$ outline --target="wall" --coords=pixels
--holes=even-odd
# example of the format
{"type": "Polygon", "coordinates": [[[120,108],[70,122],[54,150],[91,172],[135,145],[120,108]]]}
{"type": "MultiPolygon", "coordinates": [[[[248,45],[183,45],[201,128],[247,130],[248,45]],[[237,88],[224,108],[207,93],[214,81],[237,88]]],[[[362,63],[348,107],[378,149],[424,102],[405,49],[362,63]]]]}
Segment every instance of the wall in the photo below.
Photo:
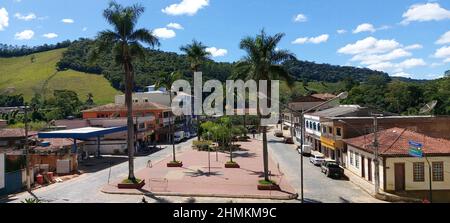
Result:
{"type": "MultiPolygon", "coordinates": [[[[374,184],[375,178],[375,163],[373,162],[374,158],[374,155],[361,150],[355,148],[349,145],[347,153],[345,157],[346,163],[346,169],[347,169],[356,175],[362,178],[362,157],[364,157],[364,164],[365,176],[364,180],[372,184],[374,184]],[[372,171],[371,176],[372,174],[372,179],[371,183],[368,179],[369,179],[369,164],[368,159],[372,159],[371,165],[372,167],[372,171]],[[359,156],[353,155],[355,158],[353,162],[353,166],[350,162],[351,151],[358,153],[359,153],[359,156]],[[355,165],[355,159],[359,159],[359,167],[358,169],[355,165]]],[[[382,159],[379,159],[379,164],[380,184],[380,188],[384,190],[384,181],[383,164],[382,159]]]]}
{"type": "MultiPolygon", "coordinates": [[[[108,154],[116,154],[116,149],[119,154],[124,154],[126,149],[127,149],[127,144],[126,140],[102,140],[101,142],[100,149],[100,153],[105,155],[108,154]]],[[[85,141],[84,151],[88,151],[89,154],[94,154],[97,152],[97,148],[96,141],[85,141]]]]}
{"type": "MultiPolygon", "coordinates": [[[[395,191],[395,184],[394,163],[405,163],[405,190],[412,190],[410,191],[419,190],[429,190],[429,179],[428,164],[424,158],[404,157],[398,158],[386,158],[386,182],[387,182],[386,186],[388,191],[395,191]],[[424,162],[425,168],[425,182],[413,182],[413,162],[424,162]]],[[[438,161],[444,162],[444,181],[438,182],[433,181],[433,190],[450,190],[450,157],[430,157],[429,159],[430,163],[438,161]]]]}
{"type": "Polygon", "coordinates": [[[0,189],[4,188],[5,186],[5,155],[2,153],[0,153],[0,189]]]}

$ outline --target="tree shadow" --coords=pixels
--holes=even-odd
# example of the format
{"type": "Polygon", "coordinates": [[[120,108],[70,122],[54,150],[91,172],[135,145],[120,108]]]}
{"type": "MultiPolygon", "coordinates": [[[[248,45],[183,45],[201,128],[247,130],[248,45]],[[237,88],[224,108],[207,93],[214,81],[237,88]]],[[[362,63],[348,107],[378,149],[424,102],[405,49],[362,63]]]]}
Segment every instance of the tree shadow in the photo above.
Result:
{"type": "Polygon", "coordinates": [[[257,157],[257,154],[256,153],[240,152],[242,153],[237,152],[233,152],[233,158],[252,158],[257,157]]]}
{"type": "Polygon", "coordinates": [[[145,195],[143,196],[150,198],[154,200],[158,203],[171,203],[170,201],[164,198],[161,198],[156,196],[150,191],[143,189],[137,189],[145,195]]]}
{"type": "Polygon", "coordinates": [[[341,202],[342,203],[353,203],[351,201],[342,197],[339,197],[339,199],[341,202]]]}
{"type": "Polygon", "coordinates": [[[203,171],[199,169],[196,170],[194,170],[190,172],[185,172],[188,176],[193,177],[197,177],[208,176],[206,177],[213,176],[220,176],[224,174],[221,174],[221,173],[217,171],[213,171],[209,172],[207,171],[203,171]]]}
{"type": "Polygon", "coordinates": [[[84,160],[80,162],[78,167],[79,171],[86,173],[91,173],[100,171],[111,167],[128,161],[128,157],[124,157],[110,156],[111,157],[91,158],[87,160],[84,160]]]}

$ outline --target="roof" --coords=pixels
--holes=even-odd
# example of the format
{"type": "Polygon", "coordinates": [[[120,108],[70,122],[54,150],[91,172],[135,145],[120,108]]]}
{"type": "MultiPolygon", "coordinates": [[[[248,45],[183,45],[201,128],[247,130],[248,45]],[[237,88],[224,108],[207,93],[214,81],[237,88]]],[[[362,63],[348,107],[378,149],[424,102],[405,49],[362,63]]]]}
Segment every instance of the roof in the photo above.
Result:
{"type": "Polygon", "coordinates": [[[354,113],[364,108],[357,105],[341,105],[339,106],[323,110],[318,112],[312,113],[311,113],[308,115],[323,117],[333,117],[342,116],[354,113]]]}
{"type": "MultiPolygon", "coordinates": [[[[431,155],[450,155],[450,140],[443,139],[430,137],[413,131],[402,128],[392,128],[378,132],[379,150],[379,155],[390,156],[409,156],[409,142],[412,141],[417,142],[423,145],[422,151],[423,149],[424,154],[431,155]]],[[[374,138],[373,133],[366,135],[350,139],[346,139],[343,141],[352,146],[367,152],[373,153],[374,150],[372,146],[373,138],[374,138]]]]}
{"type": "MultiPolygon", "coordinates": [[[[2,128],[4,129],[0,129],[0,138],[16,138],[25,137],[25,129],[19,128],[2,128]]],[[[33,136],[37,134],[37,132],[33,131],[29,131],[28,134],[29,136],[33,136]]]]}
{"type": "Polygon", "coordinates": [[[38,135],[39,138],[68,138],[83,139],[87,139],[106,135],[114,133],[126,131],[127,127],[125,126],[123,127],[101,128],[93,127],[89,127],[74,129],[62,130],[47,132],[39,132],[38,135]]]}
{"type": "MultiPolygon", "coordinates": [[[[118,104],[110,103],[112,104],[108,104],[100,106],[98,106],[87,110],[81,111],[84,112],[126,112],[127,108],[125,104],[118,104]]],[[[167,106],[152,102],[145,102],[141,103],[133,103],[133,111],[152,110],[171,110],[171,108],[167,106]]]]}
{"type": "Polygon", "coordinates": [[[338,96],[328,93],[321,93],[319,94],[312,94],[311,96],[327,101],[336,97],[338,96]]]}
{"type": "MultiPolygon", "coordinates": [[[[47,139],[43,138],[45,139],[40,139],[41,142],[48,142],[49,144],[49,146],[37,146],[32,149],[39,152],[49,151],[53,152],[65,148],[71,147],[74,143],[75,142],[71,139],[63,138],[53,138],[47,139]]],[[[82,144],[85,142],[81,141],[77,141],[77,144],[82,144]]]]}

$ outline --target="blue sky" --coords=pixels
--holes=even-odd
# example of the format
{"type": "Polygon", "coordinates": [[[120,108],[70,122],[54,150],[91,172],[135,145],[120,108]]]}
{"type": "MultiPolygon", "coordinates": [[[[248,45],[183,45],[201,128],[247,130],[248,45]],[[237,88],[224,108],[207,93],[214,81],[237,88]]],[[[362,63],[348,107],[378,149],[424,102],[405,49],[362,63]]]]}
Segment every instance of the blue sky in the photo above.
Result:
{"type": "MultiPolygon", "coordinates": [[[[146,11],[142,17],[139,26],[151,29],[161,38],[161,50],[179,52],[179,47],[195,38],[210,47],[216,61],[234,61],[243,57],[243,51],[238,48],[240,39],[245,36],[254,35],[264,28],[271,34],[281,32],[287,34],[278,48],[290,49],[299,59],[324,63],[365,67],[385,71],[391,75],[425,79],[437,78],[450,68],[450,1],[402,0],[376,0],[371,1],[349,0],[332,1],[327,0],[168,0],[126,1],[121,0],[117,2],[127,5],[138,2],[146,7],[146,11]]],[[[98,31],[109,28],[101,15],[103,9],[107,7],[108,0],[0,0],[0,43],[23,45],[36,45],[59,42],[68,39],[73,40],[82,37],[94,37],[98,31]]]]}

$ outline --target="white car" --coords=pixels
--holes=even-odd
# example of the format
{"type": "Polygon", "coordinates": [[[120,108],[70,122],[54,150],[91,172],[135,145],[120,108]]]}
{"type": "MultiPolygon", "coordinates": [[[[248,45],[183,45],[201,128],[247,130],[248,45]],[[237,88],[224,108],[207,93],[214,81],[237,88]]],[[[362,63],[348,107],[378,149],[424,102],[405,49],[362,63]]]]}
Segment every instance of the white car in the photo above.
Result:
{"type": "Polygon", "coordinates": [[[310,162],[315,165],[318,166],[320,166],[324,161],[325,163],[325,156],[322,154],[318,153],[315,153],[311,154],[310,158],[310,162]]]}

